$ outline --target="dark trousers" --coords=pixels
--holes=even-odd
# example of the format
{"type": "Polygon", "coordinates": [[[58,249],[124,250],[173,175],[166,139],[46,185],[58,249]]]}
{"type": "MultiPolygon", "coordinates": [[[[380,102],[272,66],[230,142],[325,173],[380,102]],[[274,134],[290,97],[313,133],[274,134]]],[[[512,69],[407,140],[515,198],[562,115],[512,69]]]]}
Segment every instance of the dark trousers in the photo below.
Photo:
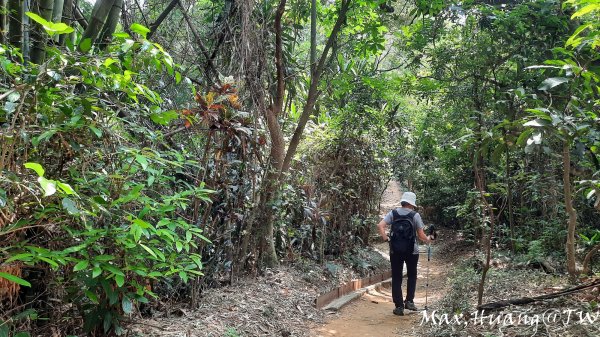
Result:
{"type": "Polygon", "coordinates": [[[419,256],[419,254],[412,254],[412,252],[408,254],[401,254],[396,252],[390,251],[390,258],[392,274],[392,293],[393,301],[397,307],[403,306],[402,285],[404,262],[407,266],[407,291],[406,300],[411,302],[414,300],[416,287],[417,275],[417,267],[419,256]]]}

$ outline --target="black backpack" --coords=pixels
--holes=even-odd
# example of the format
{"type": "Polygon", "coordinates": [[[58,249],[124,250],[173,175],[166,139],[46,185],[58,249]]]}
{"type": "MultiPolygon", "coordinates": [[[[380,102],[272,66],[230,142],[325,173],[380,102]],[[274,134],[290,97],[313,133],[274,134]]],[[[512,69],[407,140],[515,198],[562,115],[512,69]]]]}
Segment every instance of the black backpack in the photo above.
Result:
{"type": "Polygon", "coordinates": [[[414,247],[416,240],[416,231],[413,218],[416,213],[414,210],[405,215],[400,215],[396,210],[392,210],[392,221],[390,235],[390,249],[392,252],[404,254],[409,254],[413,253],[414,247]]]}

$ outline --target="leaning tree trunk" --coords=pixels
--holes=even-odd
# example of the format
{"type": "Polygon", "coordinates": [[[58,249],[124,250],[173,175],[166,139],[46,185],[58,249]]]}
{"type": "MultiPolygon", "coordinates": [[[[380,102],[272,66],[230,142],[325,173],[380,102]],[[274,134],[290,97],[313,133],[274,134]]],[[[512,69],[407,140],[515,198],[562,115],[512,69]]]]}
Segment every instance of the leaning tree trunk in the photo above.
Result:
{"type": "Polygon", "coordinates": [[[14,47],[18,48],[22,50],[23,48],[23,24],[24,12],[24,4],[22,0],[8,0],[9,20],[9,43],[14,47]]]}
{"type": "Polygon", "coordinates": [[[98,39],[100,48],[105,49],[108,45],[112,39],[112,34],[115,32],[117,24],[118,24],[121,12],[123,8],[123,0],[115,0],[113,6],[103,27],[98,39]]]}
{"type": "MultiPolygon", "coordinates": [[[[32,30],[30,31],[31,43],[31,61],[36,64],[40,64],[45,61],[48,36],[44,29],[40,24],[31,22],[32,30]]],[[[35,13],[47,21],[51,21],[53,12],[54,0],[38,0],[33,2],[32,9],[35,13]]]]}
{"type": "Polygon", "coordinates": [[[574,277],[577,275],[577,271],[575,259],[575,230],[577,222],[577,214],[574,208],[570,176],[570,167],[571,163],[570,154],[570,140],[565,140],[563,144],[563,151],[562,155],[563,161],[563,182],[565,206],[568,216],[568,228],[566,244],[567,264],[567,270],[570,276],[574,277]]]}
{"type": "Polygon", "coordinates": [[[83,34],[78,48],[82,51],[83,46],[88,43],[88,39],[92,46],[95,41],[106,21],[109,14],[113,7],[115,0],[97,0],[94,6],[91,17],[87,27],[83,34]]]}
{"type": "MultiPolygon", "coordinates": [[[[64,0],[61,22],[71,26],[74,21],[74,0],[64,0]]],[[[61,34],[59,37],[59,45],[64,46],[67,39],[74,40],[75,32],[68,34],[61,34]]]]}

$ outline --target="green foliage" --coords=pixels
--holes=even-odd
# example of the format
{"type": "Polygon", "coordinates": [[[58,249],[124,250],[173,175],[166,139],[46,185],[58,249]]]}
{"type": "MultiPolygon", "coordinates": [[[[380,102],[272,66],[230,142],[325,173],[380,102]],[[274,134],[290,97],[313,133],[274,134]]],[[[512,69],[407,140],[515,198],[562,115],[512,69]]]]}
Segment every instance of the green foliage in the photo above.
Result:
{"type": "Polygon", "coordinates": [[[56,23],[50,22],[46,20],[38,15],[32,12],[26,12],[25,14],[30,18],[41,25],[44,29],[50,36],[73,33],[74,29],[66,24],[61,22],[56,23]]]}
{"type": "MultiPolygon", "coordinates": [[[[208,242],[201,229],[183,214],[197,201],[210,201],[211,190],[205,188],[203,183],[185,184],[175,179],[174,175],[198,170],[197,162],[190,159],[187,153],[156,143],[162,132],[154,126],[152,116],[162,116],[161,122],[174,120],[173,112],[165,113],[161,96],[141,82],[151,73],[165,73],[174,78],[176,66],[161,46],[143,39],[135,40],[123,35],[102,55],[83,56],[51,49],[51,56],[43,67],[22,66],[18,52],[4,46],[0,54],[4,80],[15,88],[0,112],[0,121],[13,123],[3,135],[3,157],[7,146],[15,147],[10,156],[2,158],[0,182],[3,215],[19,220],[0,227],[0,241],[20,231],[23,239],[4,241],[0,250],[0,267],[14,265],[45,270],[60,275],[47,285],[53,292],[64,287],[65,301],[77,304],[54,315],[82,316],[87,332],[122,333],[120,322],[123,315],[131,314],[139,303],[146,303],[156,295],[153,286],[163,280],[177,278],[185,282],[202,274],[203,263],[198,247],[201,242],[208,242]],[[51,231],[51,236],[40,234],[51,231]]],[[[1,272],[0,277],[31,288],[32,281],[1,272]]],[[[136,26],[134,30],[142,35],[145,30],[136,26]]]]}

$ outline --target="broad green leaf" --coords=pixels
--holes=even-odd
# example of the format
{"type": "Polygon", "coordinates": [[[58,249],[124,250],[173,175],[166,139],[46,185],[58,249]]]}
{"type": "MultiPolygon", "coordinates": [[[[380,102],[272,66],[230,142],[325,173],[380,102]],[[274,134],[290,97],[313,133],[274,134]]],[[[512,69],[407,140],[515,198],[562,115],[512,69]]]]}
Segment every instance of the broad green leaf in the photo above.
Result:
{"type": "Polygon", "coordinates": [[[122,287],[124,285],[125,281],[124,276],[122,275],[115,275],[115,282],[118,287],[122,287]]]}
{"type": "Polygon", "coordinates": [[[79,215],[80,213],[79,209],[76,206],[74,202],[70,199],[65,197],[65,198],[62,199],[62,205],[64,209],[66,209],[69,214],[74,215],[79,215]]]}
{"type": "Polygon", "coordinates": [[[17,260],[26,262],[30,262],[32,260],[33,256],[33,254],[29,253],[21,253],[23,254],[19,254],[11,256],[11,257],[3,262],[3,263],[7,264],[13,261],[17,261],[17,260]]]}
{"type": "Polygon", "coordinates": [[[85,38],[87,39],[82,40],[79,45],[79,49],[84,53],[86,53],[90,51],[92,46],[92,40],[89,38],[85,38]]]}
{"type": "Polygon", "coordinates": [[[97,277],[102,273],[102,269],[100,267],[96,266],[94,268],[93,266],[92,273],[92,278],[96,278],[97,277]]]}
{"type": "Polygon", "coordinates": [[[14,275],[3,272],[0,272],[0,278],[3,278],[20,285],[31,287],[31,284],[27,281],[21,278],[14,275]]]}
{"type": "Polygon", "coordinates": [[[106,67],[110,67],[110,65],[111,65],[118,62],[118,61],[114,59],[109,57],[109,58],[106,59],[103,64],[105,68],[106,67]]]}
{"type": "Polygon", "coordinates": [[[41,165],[37,163],[29,162],[24,164],[25,168],[31,169],[35,171],[38,175],[39,177],[43,177],[45,173],[45,171],[41,165]]]}
{"type": "Polygon", "coordinates": [[[86,297],[87,297],[94,303],[98,304],[99,302],[98,298],[96,294],[88,290],[86,290],[85,293],[86,297]]]}
{"type": "Polygon", "coordinates": [[[569,81],[569,79],[568,78],[560,77],[555,77],[553,78],[549,78],[543,81],[538,88],[538,90],[549,90],[563,83],[565,83],[569,81]]]}
{"type": "Polygon", "coordinates": [[[162,125],[167,125],[173,120],[175,120],[179,118],[179,114],[177,112],[173,110],[169,110],[161,113],[152,113],[150,116],[151,120],[156,123],[162,125]]]}
{"type": "Polygon", "coordinates": [[[117,33],[113,33],[113,37],[120,38],[128,38],[132,37],[127,33],[123,32],[119,32],[117,33]]]}
{"type": "Polygon", "coordinates": [[[125,314],[129,314],[132,313],[133,309],[133,305],[131,301],[128,297],[124,296],[122,300],[122,307],[123,311],[125,314]]]}
{"type": "Polygon", "coordinates": [[[188,281],[188,276],[186,272],[183,271],[179,272],[178,276],[182,279],[184,283],[187,283],[188,281]]]}
{"type": "Polygon", "coordinates": [[[116,275],[124,276],[125,275],[121,270],[114,266],[109,264],[103,264],[103,269],[104,269],[116,275]]]}
{"type": "Polygon", "coordinates": [[[54,261],[48,258],[42,256],[38,256],[37,258],[47,263],[54,268],[56,268],[60,265],[54,261]]]}
{"type": "Polygon", "coordinates": [[[40,176],[38,179],[38,182],[41,186],[44,191],[44,196],[50,196],[56,193],[56,185],[54,181],[46,179],[46,178],[40,176]]]}
{"type": "Polygon", "coordinates": [[[138,244],[151,255],[155,258],[158,258],[156,254],[148,247],[145,245],[141,243],[138,244]]]}
{"type": "Polygon", "coordinates": [[[183,244],[179,241],[177,241],[176,244],[176,248],[177,252],[181,252],[181,251],[183,248],[183,244]]]}
{"type": "Polygon", "coordinates": [[[571,19],[576,19],[574,18],[580,17],[587,14],[593,12],[591,11],[596,11],[600,10],[600,4],[596,3],[591,3],[593,4],[587,4],[589,5],[583,7],[574,13],[571,17],[571,19]]]}
{"type": "Polygon", "coordinates": [[[146,157],[138,154],[137,156],[136,154],[135,160],[141,165],[143,170],[146,170],[148,167],[148,162],[146,157]]]}
{"type": "Polygon", "coordinates": [[[51,23],[38,15],[32,12],[26,12],[25,14],[34,21],[40,24],[45,28],[49,26],[50,24],[51,23]]]}
{"type": "Polygon", "coordinates": [[[96,261],[104,261],[102,262],[110,261],[115,259],[115,256],[111,255],[99,255],[93,258],[96,261]]]}
{"type": "Polygon", "coordinates": [[[130,30],[140,35],[144,38],[146,38],[148,32],[149,34],[150,30],[150,29],[142,25],[137,23],[133,23],[130,27],[130,30]]]}
{"type": "Polygon", "coordinates": [[[14,337],[29,337],[31,336],[29,332],[19,332],[14,335],[14,337]]]}
{"type": "Polygon", "coordinates": [[[102,136],[102,131],[99,129],[95,127],[91,126],[89,126],[89,129],[99,138],[103,137],[102,136]]]}
{"type": "Polygon", "coordinates": [[[76,193],[75,192],[72,187],[68,184],[57,181],[55,181],[56,185],[66,194],[68,195],[72,195],[76,193]]]}
{"type": "Polygon", "coordinates": [[[75,272],[86,269],[88,267],[89,263],[87,260],[83,260],[79,262],[74,266],[73,271],[75,272]]]}
{"type": "Polygon", "coordinates": [[[550,124],[547,120],[541,119],[536,119],[531,121],[530,121],[523,124],[525,126],[542,127],[550,125],[550,124]]]}

